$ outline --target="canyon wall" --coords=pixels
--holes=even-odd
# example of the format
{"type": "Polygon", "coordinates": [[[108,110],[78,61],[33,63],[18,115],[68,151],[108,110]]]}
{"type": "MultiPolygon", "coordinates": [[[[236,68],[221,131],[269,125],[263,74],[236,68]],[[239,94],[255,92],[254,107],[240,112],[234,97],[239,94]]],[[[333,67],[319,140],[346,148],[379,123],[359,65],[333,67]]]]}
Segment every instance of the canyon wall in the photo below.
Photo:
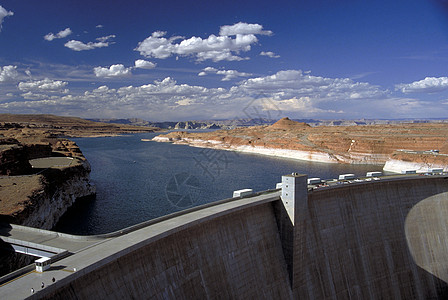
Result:
{"type": "Polygon", "coordinates": [[[48,229],[53,228],[59,219],[76,200],[81,198],[95,195],[95,187],[90,184],[90,166],[75,143],[64,139],[53,139],[51,143],[45,142],[22,143],[15,139],[2,138],[0,142],[0,175],[9,175],[0,177],[0,221],[13,223],[37,228],[48,229]],[[67,157],[65,165],[59,165],[51,159],[57,160],[62,157],[67,157]],[[41,160],[39,168],[32,167],[29,161],[41,160]]]}
{"type": "Polygon", "coordinates": [[[91,185],[89,177],[90,167],[86,160],[79,165],[74,167],[70,167],[63,170],[48,170],[48,174],[44,176],[44,187],[43,189],[33,193],[29,200],[33,205],[25,209],[24,213],[20,215],[20,221],[16,223],[21,225],[44,229],[52,229],[67,210],[79,199],[95,196],[95,187],[91,185]]]}
{"type": "MultiPolygon", "coordinates": [[[[445,299],[448,295],[448,228],[448,177],[418,177],[412,178],[348,185],[311,191],[297,207],[295,226],[280,226],[283,216],[280,197],[251,205],[241,204],[240,208],[225,209],[214,217],[210,217],[208,207],[196,212],[197,220],[192,222],[189,212],[112,240],[62,260],[58,264],[68,266],[85,262],[86,266],[71,274],[61,271],[63,278],[33,296],[48,299],[114,298],[188,299],[197,298],[306,299],[445,299]],[[92,260],[95,255],[104,257],[100,260],[92,260]],[[284,230],[292,230],[293,235],[286,234],[284,230]],[[165,226],[171,230],[157,231],[165,226]],[[137,235],[147,240],[138,240],[137,235]]],[[[211,208],[218,210],[223,204],[211,208]]]]}
{"type": "MultiPolygon", "coordinates": [[[[444,154],[448,154],[448,144],[446,138],[448,131],[446,124],[412,124],[349,126],[326,126],[312,127],[307,124],[294,121],[287,118],[284,118],[269,126],[256,126],[245,128],[237,128],[230,130],[219,130],[211,132],[183,132],[179,131],[157,136],[152,140],[162,142],[172,142],[176,144],[184,144],[199,147],[238,151],[304,160],[332,163],[367,164],[384,165],[394,152],[400,149],[406,149],[423,152],[434,148],[444,154]]],[[[436,159],[441,164],[441,156],[436,159]]]]}
{"type": "MultiPolygon", "coordinates": [[[[90,166],[74,143],[69,141],[58,141],[64,144],[56,147],[57,152],[53,152],[50,144],[20,144],[16,139],[3,140],[4,145],[0,145],[0,174],[10,175],[0,177],[0,221],[13,223],[43,229],[52,229],[57,223],[63,214],[78,200],[95,195],[95,188],[89,182],[90,166]],[[45,170],[33,169],[29,160],[34,159],[46,158],[55,155],[63,156],[64,154],[77,157],[70,160],[72,164],[67,167],[51,168],[51,166],[45,170]]],[[[33,257],[11,253],[2,249],[0,253],[0,276],[27,265],[34,261],[33,257]]]]}
{"type": "Polygon", "coordinates": [[[448,155],[428,152],[397,151],[391,155],[390,159],[387,160],[383,168],[384,171],[399,173],[403,170],[416,170],[416,172],[421,173],[430,172],[430,169],[437,168],[443,169],[445,172],[448,171],[448,155]]]}
{"type": "Polygon", "coordinates": [[[448,165],[443,163],[429,163],[413,161],[408,161],[392,159],[386,160],[383,170],[387,172],[400,173],[404,170],[414,170],[418,173],[423,173],[430,172],[430,170],[434,168],[438,168],[443,169],[446,173],[448,170],[448,165]]]}

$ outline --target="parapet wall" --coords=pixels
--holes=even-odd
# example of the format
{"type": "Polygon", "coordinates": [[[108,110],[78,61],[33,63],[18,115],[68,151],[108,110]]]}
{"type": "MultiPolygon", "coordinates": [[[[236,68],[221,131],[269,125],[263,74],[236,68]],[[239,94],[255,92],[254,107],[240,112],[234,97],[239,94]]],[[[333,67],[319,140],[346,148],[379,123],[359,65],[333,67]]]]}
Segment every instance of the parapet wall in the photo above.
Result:
{"type": "MultiPolygon", "coordinates": [[[[307,205],[298,205],[303,210],[296,215],[293,246],[293,255],[284,255],[284,235],[279,234],[279,200],[259,202],[245,208],[228,210],[215,217],[196,222],[175,224],[180,229],[168,231],[157,238],[133,244],[133,233],[111,240],[100,245],[104,251],[111,245],[123,247],[123,243],[131,243],[128,247],[71,274],[63,271],[65,277],[35,294],[35,298],[56,299],[115,298],[190,299],[442,299],[447,297],[448,267],[448,179],[440,177],[417,177],[397,180],[345,185],[339,187],[318,189],[308,193],[307,205]],[[292,266],[286,259],[293,259],[292,266]]],[[[66,268],[80,260],[93,260],[95,247],[58,262],[66,268]]],[[[151,233],[151,226],[143,230],[151,233]]],[[[171,220],[171,224],[177,223],[176,218],[171,220]]]]}

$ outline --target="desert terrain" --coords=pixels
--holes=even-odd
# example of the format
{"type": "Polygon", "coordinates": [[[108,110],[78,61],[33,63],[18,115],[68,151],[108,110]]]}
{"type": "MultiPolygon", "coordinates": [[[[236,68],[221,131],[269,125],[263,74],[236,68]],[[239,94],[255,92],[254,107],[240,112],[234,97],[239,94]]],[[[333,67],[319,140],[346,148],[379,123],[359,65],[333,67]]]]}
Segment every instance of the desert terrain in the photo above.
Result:
{"type": "Polygon", "coordinates": [[[173,132],[155,137],[154,141],[188,144],[192,146],[231,150],[256,153],[330,163],[375,164],[383,164],[394,155],[398,158],[410,160],[426,160],[447,162],[444,154],[448,154],[448,124],[442,123],[421,123],[374,125],[342,126],[322,126],[312,127],[305,123],[295,122],[286,117],[269,126],[257,126],[246,128],[238,128],[231,130],[221,130],[210,132],[193,133],[189,132],[173,132]],[[407,155],[404,151],[397,155],[396,151],[402,149],[418,151],[420,155],[407,155]],[[439,152],[424,152],[429,150],[436,150],[439,152]]]}
{"type": "Polygon", "coordinates": [[[64,137],[85,137],[112,136],[130,133],[151,132],[159,129],[157,128],[95,122],[73,117],[62,117],[51,115],[24,115],[0,114],[0,219],[17,223],[23,223],[42,207],[46,200],[60,198],[64,203],[59,209],[58,215],[75,200],[73,195],[84,196],[92,193],[93,189],[88,182],[90,167],[76,143],[64,137]],[[50,157],[74,158],[65,165],[55,165],[49,159],[45,168],[39,168],[33,167],[30,161],[45,159],[50,157]],[[65,195],[65,190],[70,190],[70,194],[65,195]]]}
{"type": "MultiPolygon", "coordinates": [[[[311,126],[305,123],[293,121],[287,118],[283,118],[272,125],[264,125],[206,132],[191,132],[179,131],[157,136],[154,141],[179,143],[193,146],[256,153],[290,158],[332,163],[371,164],[383,165],[391,161],[396,169],[405,168],[406,163],[413,167],[418,163],[426,167],[448,167],[448,123],[415,123],[345,126],[311,126]]],[[[149,132],[160,130],[157,128],[95,122],[73,117],[61,117],[50,115],[22,115],[0,114],[0,216],[13,216],[17,220],[23,220],[28,211],[35,205],[32,200],[51,190],[53,177],[42,174],[30,164],[30,160],[52,157],[70,157],[75,159],[68,166],[50,167],[61,172],[73,172],[66,178],[87,178],[91,169],[78,146],[65,137],[111,136],[129,133],[149,132]]],[[[81,194],[86,194],[90,187],[77,184],[81,194]]]]}
{"type": "Polygon", "coordinates": [[[129,133],[150,132],[159,130],[159,128],[153,127],[146,127],[123,124],[116,124],[96,122],[91,121],[75,117],[64,117],[52,115],[0,114],[0,134],[5,137],[11,137],[20,139],[32,137],[40,138],[41,137],[84,137],[111,136],[129,133]]]}

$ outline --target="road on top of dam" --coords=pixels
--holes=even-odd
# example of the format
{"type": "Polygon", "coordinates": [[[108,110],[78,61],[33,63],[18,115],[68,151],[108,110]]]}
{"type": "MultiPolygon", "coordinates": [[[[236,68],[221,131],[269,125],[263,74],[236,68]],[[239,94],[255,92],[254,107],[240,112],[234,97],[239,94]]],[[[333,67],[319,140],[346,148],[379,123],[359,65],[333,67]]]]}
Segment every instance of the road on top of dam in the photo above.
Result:
{"type": "Polygon", "coordinates": [[[64,258],[52,264],[51,268],[43,273],[39,273],[34,270],[6,282],[0,285],[0,299],[22,299],[30,296],[32,288],[37,294],[43,282],[45,288],[53,284],[53,277],[56,282],[76,273],[80,276],[88,271],[89,267],[97,263],[112,260],[115,254],[121,251],[132,252],[133,246],[137,247],[143,243],[149,243],[196,223],[201,223],[228,213],[264,203],[280,200],[280,190],[251,197],[240,198],[219,202],[213,205],[208,205],[204,208],[195,208],[177,214],[170,218],[162,217],[160,222],[150,222],[150,225],[113,238],[107,238],[101,239],[101,235],[97,236],[86,236],[84,241],[82,237],[60,234],[54,232],[35,229],[15,228],[4,228],[0,230],[0,239],[9,234],[9,238],[27,238],[35,242],[48,243],[53,247],[65,249],[70,248],[76,252],[75,254],[64,258]]]}

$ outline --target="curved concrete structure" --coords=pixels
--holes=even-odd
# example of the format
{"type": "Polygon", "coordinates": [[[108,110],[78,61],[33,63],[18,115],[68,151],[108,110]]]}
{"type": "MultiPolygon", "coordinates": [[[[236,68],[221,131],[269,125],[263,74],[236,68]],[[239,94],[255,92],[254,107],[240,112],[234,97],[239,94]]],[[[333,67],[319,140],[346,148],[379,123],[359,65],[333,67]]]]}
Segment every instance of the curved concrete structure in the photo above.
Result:
{"type": "Polygon", "coordinates": [[[448,275],[448,179],[442,176],[415,176],[321,188],[306,192],[306,186],[302,186],[292,206],[284,206],[285,198],[281,199],[279,191],[208,206],[154,222],[150,225],[113,238],[109,238],[54,263],[50,270],[41,274],[29,273],[0,287],[0,298],[33,298],[56,299],[115,298],[189,299],[212,298],[287,299],[410,299],[447,298],[448,275]],[[30,295],[31,287],[36,291],[30,295]],[[39,287],[42,281],[46,287],[39,287]]]}
{"type": "Polygon", "coordinates": [[[307,235],[298,240],[304,250],[295,267],[299,278],[293,289],[297,298],[378,299],[443,299],[447,298],[448,265],[448,178],[417,176],[413,178],[377,182],[373,184],[361,184],[345,185],[340,188],[319,191],[308,194],[308,214],[302,224],[307,235]]]}

